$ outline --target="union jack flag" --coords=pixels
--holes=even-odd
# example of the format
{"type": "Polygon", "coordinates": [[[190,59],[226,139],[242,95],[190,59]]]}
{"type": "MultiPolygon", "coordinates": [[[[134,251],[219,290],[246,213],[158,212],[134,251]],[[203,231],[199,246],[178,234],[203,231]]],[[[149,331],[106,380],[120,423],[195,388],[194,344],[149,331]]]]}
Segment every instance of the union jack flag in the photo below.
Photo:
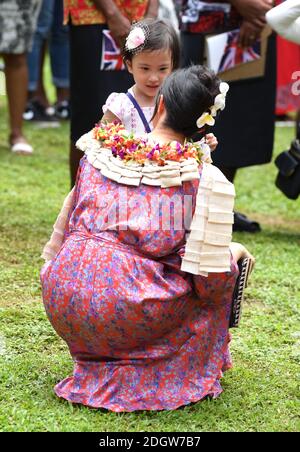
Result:
{"type": "Polygon", "coordinates": [[[254,61],[260,58],[261,48],[261,44],[260,40],[256,41],[253,46],[246,49],[244,49],[238,46],[239,30],[235,30],[228,33],[228,38],[227,43],[224,54],[221,60],[218,72],[222,72],[232,68],[240,64],[249,62],[254,61]]]}
{"type": "Polygon", "coordinates": [[[124,70],[125,68],[119,47],[116,44],[109,30],[103,30],[102,52],[101,63],[101,70],[109,71],[114,70],[124,70]]]}

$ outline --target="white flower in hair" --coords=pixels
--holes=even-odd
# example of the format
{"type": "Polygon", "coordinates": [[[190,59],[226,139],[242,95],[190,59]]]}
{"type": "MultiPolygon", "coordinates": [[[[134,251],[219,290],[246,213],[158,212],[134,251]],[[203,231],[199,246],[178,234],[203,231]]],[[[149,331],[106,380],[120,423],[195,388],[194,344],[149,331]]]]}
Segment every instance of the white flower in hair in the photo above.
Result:
{"type": "Polygon", "coordinates": [[[229,89],[229,85],[225,82],[221,82],[219,86],[220,94],[217,95],[215,99],[214,104],[210,109],[210,113],[205,111],[197,121],[197,126],[200,130],[205,125],[213,126],[215,123],[214,117],[216,117],[218,110],[224,110],[226,102],[226,96],[229,89]]]}
{"type": "Polygon", "coordinates": [[[218,94],[215,99],[214,106],[215,110],[224,110],[226,102],[226,99],[224,94],[218,94]]]}
{"type": "Polygon", "coordinates": [[[126,39],[126,43],[125,45],[128,50],[133,50],[145,43],[145,39],[146,37],[144,31],[141,27],[134,27],[130,32],[127,38],[126,39]]]}
{"type": "Polygon", "coordinates": [[[212,116],[216,116],[218,110],[224,110],[226,103],[226,97],[227,93],[229,90],[229,85],[225,82],[221,82],[219,86],[220,92],[221,93],[217,95],[215,99],[214,105],[210,108],[212,116]]]}
{"type": "Polygon", "coordinates": [[[222,94],[226,95],[229,90],[229,86],[228,83],[224,82],[221,82],[219,86],[220,92],[222,94]]]}
{"type": "Polygon", "coordinates": [[[206,125],[212,126],[215,124],[215,120],[212,116],[212,115],[207,112],[204,112],[198,119],[196,124],[199,129],[200,129],[206,125]]]}
{"type": "Polygon", "coordinates": [[[211,106],[213,107],[210,107],[210,111],[212,116],[215,117],[216,117],[217,113],[217,110],[215,106],[211,106]]]}

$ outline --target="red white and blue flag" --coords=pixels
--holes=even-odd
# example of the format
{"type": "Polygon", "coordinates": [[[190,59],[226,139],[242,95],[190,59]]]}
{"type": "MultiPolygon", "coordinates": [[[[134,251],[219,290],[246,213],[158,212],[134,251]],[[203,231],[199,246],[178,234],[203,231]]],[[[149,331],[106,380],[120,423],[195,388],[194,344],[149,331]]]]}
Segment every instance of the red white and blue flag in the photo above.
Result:
{"type": "Polygon", "coordinates": [[[103,30],[102,52],[101,65],[101,70],[112,71],[124,70],[125,68],[120,49],[115,42],[109,30],[103,30]]]}
{"type": "Polygon", "coordinates": [[[261,43],[259,39],[254,45],[246,49],[244,49],[238,46],[239,30],[235,30],[228,33],[228,37],[227,44],[225,49],[224,54],[221,60],[218,72],[222,72],[235,67],[237,65],[249,62],[254,61],[260,58],[261,48],[261,43]]]}

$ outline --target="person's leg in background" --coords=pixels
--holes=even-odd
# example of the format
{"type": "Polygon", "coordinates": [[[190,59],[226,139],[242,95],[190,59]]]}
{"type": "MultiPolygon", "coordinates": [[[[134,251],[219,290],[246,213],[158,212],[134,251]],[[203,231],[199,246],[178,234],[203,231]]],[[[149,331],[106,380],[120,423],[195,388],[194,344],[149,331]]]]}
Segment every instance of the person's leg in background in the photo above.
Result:
{"type": "Polygon", "coordinates": [[[22,125],[23,120],[22,115],[26,104],[28,79],[28,72],[26,54],[4,54],[3,56],[5,65],[6,87],[8,100],[10,128],[9,143],[11,147],[12,151],[28,153],[32,152],[32,148],[27,142],[23,134],[22,125]],[[17,143],[18,144],[23,146],[16,147],[17,143]]]}
{"type": "Polygon", "coordinates": [[[63,0],[54,0],[54,14],[51,32],[50,44],[49,49],[53,83],[56,88],[56,94],[57,98],[55,106],[55,112],[57,117],[61,119],[68,119],[70,115],[69,102],[70,92],[69,88],[70,84],[69,55],[69,33],[68,26],[63,24],[63,0]]]}
{"type": "Polygon", "coordinates": [[[47,44],[53,20],[54,8],[54,0],[43,0],[38,18],[37,27],[34,35],[33,46],[31,51],[28,55],[29,81],[28,88],[28,104],[24,115],[24,119],[29,120],[35,119],[48,120],[52,112],[47,110],[50,106],[43,80],[43,70],[47,44]]]}

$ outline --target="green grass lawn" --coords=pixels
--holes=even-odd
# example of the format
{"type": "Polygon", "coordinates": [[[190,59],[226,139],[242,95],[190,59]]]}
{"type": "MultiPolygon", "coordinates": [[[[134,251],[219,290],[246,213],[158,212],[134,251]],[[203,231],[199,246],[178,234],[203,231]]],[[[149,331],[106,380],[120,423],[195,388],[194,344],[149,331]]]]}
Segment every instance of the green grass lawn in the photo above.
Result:
{"type": "MultiPolygon", "coordinates": [[[[274,186],[275,169],[273,164],[241,170],[236,181],[238,195],[237,208],[262,222],[263,231],[258,235],[238,234],[233,238],[244,243],[257,258],[257,264],[247,293],[241,327],[233,331],[232,350],[234,366],[221,381],[225,392],[216,400],[208,400],[171,412],[153,412],[116,414],[72,405],[57,398],[53,392],[53,386],[72,372],[72,362],[66,345],[55,333],[46,317],[41,299],[39,271],[43,262],[40,258],[41,249],[48,238],[54,221],[69,187],[68,160],[68,125],[64,124],[58,129],[40,130],[31,125],[26,128],[26,134],[36,148],[33,157],[11,155],[6,145],[7,137],[5,96],[0,96],[0,345],[0,431],[100,431],[105,432],[138,431],[155,432],[244,431],[299,431],[299,386],[300,337],[299,314],[300,272],[300,203],[287,200],[274,186]]],[[[293,134],[293,129],[281,128],[276,132],[276,153],[288,146],[293,134]]]]}

